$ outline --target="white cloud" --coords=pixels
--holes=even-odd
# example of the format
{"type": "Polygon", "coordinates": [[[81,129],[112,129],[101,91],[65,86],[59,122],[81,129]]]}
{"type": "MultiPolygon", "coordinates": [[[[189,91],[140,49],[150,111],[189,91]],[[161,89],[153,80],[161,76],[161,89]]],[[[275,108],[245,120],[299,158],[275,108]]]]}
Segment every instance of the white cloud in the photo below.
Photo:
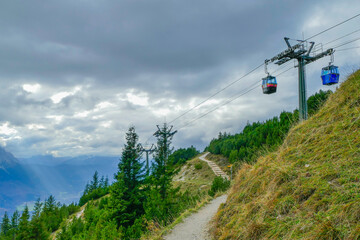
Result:
{"type": "Polygon", "coordinates": [[[78,86],[76,87],[71,91],[65,91],[57,93],[51,96],[51,101],[52,99],[53,103],[57,104],[61,102],[63,98],[67,98],[66,97],[74,95],[82,89],[82,88],[78,86]]]}
{"type": "Polygon", "coordinates": [[[105,101],[98,103],[95,107],[94,112],[96,112],[101,110],[107,108],[115,106],[114,104],[107,101],[105,101]]]}
{"type": "Polygon", "coordinates": [[[83,118],[88,116],[91,112],[92,111],[83,111],[81,112],[76,112],[74,115],[74,117],[79,118],[83,118]]]}
{"type": "Polygon", "coordinates": [[[7,136],[16,134],[18,132],[15,128],[9,127],[10,123],[8,122],[3,123],[0,127],[0,134],[7,135],[7,136]]]}
{"type": "Polygon", "coordinates": [[[54,94],[51,98],[51,100],[54,101],[52,102],[56,104],[60,102],[61,102],[62,99],[68,96],[72,95],[72,92],[59,92],[61,93],[54,94]]]}
{"type": "Polygon", "coordinates": [[[102,127],[109,128],[111,126],[112,122],[113,121],[105,121],[100,124],[102,127]]]}
{"type": "Polygon", "coordinates": [[[146,93],[143,92],[135,94],[134,91],[132,91],[126,94],[127,98],[127,100],[131,103],[135,105],[143,106],[147,106],[149,105],[148,100],[149,99],[146,93]]]}
{"type": "Polygon", "coordinates": [[[27,92],[32,93],[36,93],[41,87],[41,85],[37,83],[35,84],[23,84],[22,86],[23,90],[25,90],[27,92]]]}
{"type": "Polygon", "coordinates": [[[44,125],[40,124],[28,124],[27,127],[29,130],[35,130],[46,129],[46,127],[44,125]]]}
{"type": "Polygon", "coordinates": [[[49,115],[47,116],[46,117],[46,118],[55,120],[56,123],[60,123],[64,118],[64,116],[62,115],[49,115]]]}

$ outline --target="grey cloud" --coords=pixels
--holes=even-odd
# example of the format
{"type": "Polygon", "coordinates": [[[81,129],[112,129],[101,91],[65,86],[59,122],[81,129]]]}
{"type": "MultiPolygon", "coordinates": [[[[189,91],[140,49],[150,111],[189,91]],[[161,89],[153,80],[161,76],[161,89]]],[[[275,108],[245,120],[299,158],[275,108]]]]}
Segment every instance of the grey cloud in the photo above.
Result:
{"type": "MultiPolygon", "coordinates": [[[[116,0],[98,1],[26,1],[14,0],[2,4],[0,11],[0,80],[5,88],[1,89],[0,124],[8,122],[22,134],[24,139],[8,142],[8,146],[15,154],[24,155],[54,150],[63,155],[87,154],[88,152],[117,154],[123,142],[123,134],[132,123],[137,127],[141,140],[145,141],[155,130],[155,124],[170,120],[217,91],[269,57],[285,49],[284,36],[300,38],[305,22],[314,19],[324,12],[323,4],[330,11],[336,11],[335,1],[275,1],[238,1],[232,0],[220,1],[148,1],[116,0]],[[127,99],[127,93],[147,95],[149,105],[141,106],[127,99]],[[20,86],[25,83],[41,83],[42,93],[25,93],[20,86]],[[49,98],[56,93],[73,91],[77,86],[82,89],[65,97],[57,104],[49,98]],[[43,124],[47,130],[29,131],[26,124],[43,124]],[[95,111],[96,106],[102,102],[111,102],[114,106],[95,111]],[[51,119],[46,116],[64,116],[61,120],[51,119]],[[158,113],[158,109],[168,110],[166,114],[158,113]],[[75,115],[87,111],[82,118],[75,115]],[[37,141],[47,137],[48,141],[37,141]],[[38,144],[31,145],[31,140],[38,144]]],[[[203,148],[206,143],[220,131],[239,131],[248,121],[264,120],[286,110],[292,110],[297,106],[296,69],[290,75],[284,74],[279,80],[279,93],[275,96],[263,96],[260,88],[213,113],[178,133],[174,142],[178,146],[184,147],[192,144],[203,148]]],[[[261,78],[264,73],[261,68],[256,74],[252,75],[229,88],[214,98],[220,103],[261,78]]],[[[180,127],[214,107],[213,104],[200,107],[174,123],[175,127],[180,127]]],[[[315,69],[321,68],[322,62],[308,68],[309,94],[321,88],[315,69]]],[[[339,21],[349,17],[344,12],[351,12],[351,6],[356,4],[355,0],[346,1],[339,21]]],[[[352,61],[356,61],[357,55],[352,56],[352,61]]],[[[345,64],[347,59],[338,58],[345,64]]],[[[315,26],[311,31],[319,30],[315,26]]]]}

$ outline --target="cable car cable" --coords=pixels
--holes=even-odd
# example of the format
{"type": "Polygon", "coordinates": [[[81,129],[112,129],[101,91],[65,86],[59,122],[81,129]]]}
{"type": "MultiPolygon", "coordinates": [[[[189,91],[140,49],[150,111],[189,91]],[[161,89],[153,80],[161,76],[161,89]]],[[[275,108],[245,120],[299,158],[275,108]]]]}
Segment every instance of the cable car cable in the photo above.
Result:
{"type": "Polygon", "coordinates": [[[360,16],[360,12],[359,14],[357,14],[343,21],[328,28],[310,37],[309,37],[303,41],[306,41],[310,39],[318,36],[330,30],[347,22],[351,20],[360,16]]]}
{"type": "MultiPolygon", "coordinates": [[[[188,110],[171,121],[168,123],[171,123],[182,117],[191,111],[198,107],[212,98],[229,87],[237,82],[243,78],[247,76],[265,64],[263,62],[262,64],[258,66],[249,72],[233,82],[223,88],[195,106],[188,110]]],[[[312,38],[314,38],[328,31],[345,23],[351,20],[360,16],[360,14],[357,14],[345,20],[326,29],[318,33],[311,36],[304,40],[302,41],[306,41],[312,38]]],[[[350,42],[348,42],[338,46],[335,47],[337,48],[343,46],[352,42],[359,40],[360,39],[357,39],[350,42]]],[[[285,71],[276,76],[278,76],[283,73],[288,71],[293,68],[291,67],[285,71]]],[[[153,136],[152,134],[148,139],[147,141],[149,141],[153,136]]],[[[332,41],[334,42],[339,39],[336,39],[332,41]]],[[[357,29],[356,31],[353,32],[357,32],[357,29]]],[[[351,32],[349,35],[352,34],[351,32]]],[[[252,88],[250,91],[253,90],[252,88]]],[[[331,42],[327,43],[328,44],[331,42]]]]}
{"type": "Polygon", "coordinates": [[[328,42],[322,45],[324,46],[339,40],[343,38],[351,35],[355,33],[360,31],[360,29],[358,29],[352,32],[342,36],[334,40],[328,42]]]}
{"type": "Polygon", "coordinates": [[[206,102],[212,98],[217,95],[221,92],[233,85],[239,81],[252,73],[265,64],[263,63],[258,66],[252,69],[252,70],[245,74],[241,77],[232,82],[220,90],[210,96],[195,106],[191,108],[185,112],[169,122],[169,124],[173,123],[175,121],[188,113],[206,102]]]}
{"type": "Polygon", "coordinates": [[[200,119],[213,112],[219,108],[225,105],[230,103],[231,102],[244,95],[257,88],[259,87],[257,86],[262,86],[257,84],[256,86],[255,86],[249,90],[243,93],[237,97],[222,104],[209,111],[197,118],[192,120],[185,125],[177,129],[179,130],[184,128],[188,126],[192,123],[200,119]]]}
{"type": "Polygon", "coordinates": [[[337,52],[342,51],[351,50],[355,49],[359,49],[360,47],[352,47],[350,48],[340,49],[336,50],[337,52]]]}
{"type": "Polygon", "coordinates": [[[354,39],[347,42],[341,44],[334,47],[332,48],[335,49],[345,45],[349,44],[356,41],[360,40],[360,36],[359,38],[354,39]]]}
{"type": "MultiPolygon", "coordinates": [[[[249,87],[246,91],[239,94],[236,94],[231,97],[227,100],[221,104],[217,106],[211,110],[194,119],[187,123],[183,126],[177,129],[179,130],[184,128],[188,126],[192,123],[204,117],[218,109],[225,105],[226,105],[243,96],[257,88],[258,86],[261,86],[261,84],[259,85],[258,82],[260,81],[257,81],[249,87]]],[[[292,67],[291,67],[286,70],[282,72],[275,76],[277,77],[294,68],[292,67]]]]}

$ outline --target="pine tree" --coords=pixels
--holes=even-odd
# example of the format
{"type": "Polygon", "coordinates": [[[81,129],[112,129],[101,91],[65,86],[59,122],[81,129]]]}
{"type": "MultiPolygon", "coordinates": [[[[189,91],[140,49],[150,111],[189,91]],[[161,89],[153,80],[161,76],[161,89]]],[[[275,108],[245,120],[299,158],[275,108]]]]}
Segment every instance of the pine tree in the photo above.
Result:
{"type": "Polygon", "coordinates": [[[24,211],[23,211],[19,221],[19,232],[17,236],[16,237],[17,240],[25,240],[30,239],[29,236],[30,231],[29,220],[30,217],[29,212],[28,206],[25,206],[25,207],[24,211]]]}
{"type": "Polygon", "coordinates": [[[122,152],[122,156],[118,165],[118,171],[115,175],[115,181],[111,188],[111,194],[110,205],[112,209],[112,215],[116,222],[118,227],[127,228],[133,225],[136,219],[137,219],[144,214],[143,206],[143,194],[141,189],[144,177],[142,167],[143,164],[140,162],[141,152],[141,147],[138,141],[138,136],[135,131],[135,127],[130,127],[126,135],[126,143],[122,152]]]}
{"type": "Polygon", "coordinates": [[[5,212],[5,213],[2,220],[1,229],[1,235],[6,236],[10,235],[9,234],[9,232],[11,228],[11,226],[9,218],[7,212],[5,212]]]}

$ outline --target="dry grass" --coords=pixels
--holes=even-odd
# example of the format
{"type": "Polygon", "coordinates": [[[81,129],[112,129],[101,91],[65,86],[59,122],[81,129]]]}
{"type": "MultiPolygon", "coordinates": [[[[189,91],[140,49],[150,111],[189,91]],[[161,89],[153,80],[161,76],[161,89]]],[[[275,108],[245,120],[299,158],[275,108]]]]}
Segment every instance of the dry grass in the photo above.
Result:
{"type": "Polygon", "coordinates": [[[155,222],[148,222],[148,232],[140,239],[153,240],[160,240],[173,228],[179,223],[180,223],[187,217],[193,213],[197,211],[206,204],[212,199],[207,193],[210,188],[215,175],[209,166],[204,162],[195,157],[194,159],[188,161],[173,178],[173,183],[174,187],[180,187],[180,192],[189,191],[192,196],[198,195],[200,194],[202,196],[195,206],[183,212],[180,216],[176,218],[174,222],[167,226],[163,226],[155,222]],[[196,169],[195,165],[201,165],[201,169],[196,169]]]}
{"type": "Polygon", "coordinates": [[[261,157],[254,166],[243,165],[238,173],[227,202],[216,215],[216,239],[360,239],[360,233],[360,70],[348,78],[334,94],[332,94],[324,106],[316,115],[294,127],[289,133],[283,144],[277,152],[261,157]]]}
{"type": "Polygon", "coordinates": [[[211,184],[215,176],[215,175],[211,169],[206,163],[196,158],[193,159],[188,161],[174,177],[173,180],[174,187],[180,187],[181,192],[189,191],[193,195],[202,192],[206,193],[211,188],[211,184]],[[196,169],[196,165],[201,167],[201,169],[196,169]]]}

